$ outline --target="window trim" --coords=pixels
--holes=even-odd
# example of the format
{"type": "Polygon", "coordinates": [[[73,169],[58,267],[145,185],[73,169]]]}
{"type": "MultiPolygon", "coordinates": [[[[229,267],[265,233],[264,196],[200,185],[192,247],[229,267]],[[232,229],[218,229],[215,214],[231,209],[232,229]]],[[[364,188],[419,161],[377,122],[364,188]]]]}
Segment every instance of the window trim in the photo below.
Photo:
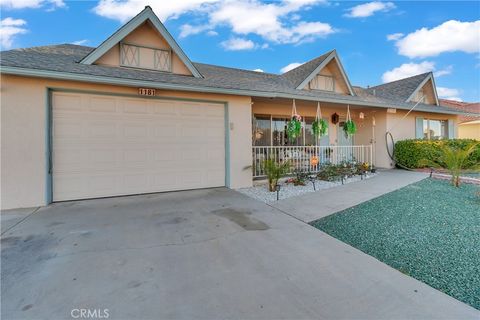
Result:
{"type": "Polygon", "coordinates": [[[172,73],[173,68],[173,64],[172,49],[163,49],[127,42],[122,41],[119,43],[120,59],[119,64],[121,67],[130,68],[141,70],[146,70],[162,72],[168,73],[172,73]],[[153,56],[154,66],[156,63],[156,58],[157,52],[168,52],[168,70],[159,69],[153,68],[141,67],[140,56],[140,48],[143,48],[153,50],[153,56]],[[136,51],[137,56],[138,66],[134,66],[125,64],[125,55],[124,51],[123,46],[137,47],[137,53],[136,51]]]}
{"type": "Polygon", "coordinates": [[[423,129],[422,127],[423,130],[424,140],[448,140],[449,138],[449,133],[448,120],[444,119],[424,118],[423,119],[423,125],[422,123],[423,129]],[[445,133],[445,135],[443,135],[442,134],[441,139],[432,139],[432,137],[430,135],[430,121],[439,121],[442,125],[442,121],[444,123],[445,133]],[[426,130],[427,128],[426,138],[425,135],[425,128],[424,126],[426,120],[427,125],[426,130]]]}

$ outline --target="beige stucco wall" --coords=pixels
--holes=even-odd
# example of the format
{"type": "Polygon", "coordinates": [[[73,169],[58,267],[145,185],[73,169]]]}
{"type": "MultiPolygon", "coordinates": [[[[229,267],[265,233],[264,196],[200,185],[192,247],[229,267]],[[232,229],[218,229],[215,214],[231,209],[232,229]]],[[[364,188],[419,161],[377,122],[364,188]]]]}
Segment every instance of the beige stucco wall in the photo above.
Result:
{"type": "Polygon", "coordinates": [[[464,123],[459,125],[458,128],[458,136],[459,138],[480,140],[480,121],[476,121],[478,122],[464,123]]]}
{"type": "MultiPolygon", "coordinates": [[[[376,137],[377,142],[376,145],[376,163],[378,167],[388,168],[393,166],[393,163],[387,153],[385,141],[385,133],[388,131],[392,133],[395,142],[407,139],[416,139],[416,118],[419,117],[430,119],[443,120],[453,120],[456,128],[458,119],[457,115],[451,115],[434,113],[420,112],[412,112],[404,118],[407,112],[408,111],[396,109],[396,113],[387,113],[385,110],[383,115],[377,118],[375,131],[377,132],[376,137]]],[[[389,148],[392,147],[389,139],[389,148]]],[[[453,134],[456,138],[456,133],[453,134]]]]}
{"type": "MultiPolygon", "coordinates": [[[[47,159],[46,137],[47,123],[47,87],[54,88],[72,89],[137,95],[137,88],[102,85],[35,78],[30,78],[2,75],[0,92],[1,96],[1,209],[24,207],[40,206],[46,204],[46,193],[47,177],[46,173],[47,159]]],[[[247,97],[157,90],[157,96],[186,98],[228,102],[230,125],[229,131],[230,137],[230,187],[234,188],[250,186],[252,182],[251,175],[251,170],[244,170],[245,167],[251,165],[251,98],[247,97]]]]}
{"type": "MultiPolygon", "coordinates": [[[[151,25],[151,24],[147,21],[124,38],[123,41],[128,44],[136,45],[159,49],[170,50],[171,48],[165,40],[151,25]]],[[[119,66],[120,62],[120,46],[117,44],[109,50],[101,57],[96,62],[96,64],[114,66],[119,66]]],[[[172,50],[172,73],[187,75],[192,75],[188,69],[178,56],[172,50]]]]}

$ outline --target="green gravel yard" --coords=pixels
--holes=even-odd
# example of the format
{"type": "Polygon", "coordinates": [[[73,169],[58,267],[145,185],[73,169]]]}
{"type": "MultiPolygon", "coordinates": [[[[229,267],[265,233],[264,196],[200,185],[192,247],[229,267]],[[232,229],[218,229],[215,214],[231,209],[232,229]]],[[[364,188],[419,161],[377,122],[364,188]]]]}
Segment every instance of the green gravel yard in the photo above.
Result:
{"type": "Polygon", "coordinates": [[[315,227],[333,236],[374,257],[398,270],[480,310],[480,197],[475,194],[480,191],[479,185],[462,184],[460,188],[454,188],[446,181],[426,179],[416,183],[311,223],[315,227]]]}

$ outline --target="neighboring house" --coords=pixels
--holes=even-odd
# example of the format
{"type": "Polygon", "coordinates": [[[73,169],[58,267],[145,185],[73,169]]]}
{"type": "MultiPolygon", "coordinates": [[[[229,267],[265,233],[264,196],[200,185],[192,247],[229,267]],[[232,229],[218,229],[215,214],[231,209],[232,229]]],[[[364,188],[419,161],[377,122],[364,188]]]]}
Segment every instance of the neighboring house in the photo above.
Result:
{"type": "Polygon", "coordinates": [[[458,138],[466,138],[480,140],[480,102],[472,103],[462,102],[451,100],[441,99],[440,102],[442,105],[462,111],[471,113],[467,115],[459,115],[458,132],[458,138]]]}
{"type": "Polygon", "coordinates": [[[352,160],[373,162],[377,167],[392,167],[385,145],[385,133],[390,130],[396,140],[427,136],[431,138],[453,138],[459,112],[439,105],[433,75],[429,73],[366,89],[352,86],[335,49],[281,75],[250,71],[191,62],[150,8],[146,8],[96,48],[66,44],[5,51],[1,53],[1,208],[38,206],[58,201],[154,192],[224,186],[235,188],[252,186],[252,177],[259,175],[258,167],[262,160],[273,153],[281,159],[290,158],[299,166],[308,165],[314,153],[320,157],[320,162],[352,160]],[[292,144],[285,138],[285,122],[291,115],[294,98],[298,113],[306,120],[303,136],[292,144]],[[316,113],[318,101],[321,105],[322,116],[329,122],[328,135],[320,140],[321,147],[304,147],[315,144],[309,130],[316,113]],[[346,118],[348,106],[359,130],[353,138],[346,138],[340,127],[346,118]],[[424,99],[413,112],[407,113],[423,95],[424,99]]]}

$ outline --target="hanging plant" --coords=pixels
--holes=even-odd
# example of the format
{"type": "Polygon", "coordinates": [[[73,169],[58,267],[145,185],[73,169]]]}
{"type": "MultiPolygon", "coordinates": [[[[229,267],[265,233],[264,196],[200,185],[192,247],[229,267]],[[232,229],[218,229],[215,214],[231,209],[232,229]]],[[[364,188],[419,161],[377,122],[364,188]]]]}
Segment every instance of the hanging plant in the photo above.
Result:
{"type": "Polygon", "coordinates": [[[301,116],[297,114],[295,102],[293,99],[292,114],[290,121],[288,121],[287,126],[287,135],[290,141],[293,142],[301,135],[302,127],[301,116]]]}
{"type": "Polygon", "coordinates": [[[318,138],[326,135],[328,127],[328,124],[326,120],[322,119],[317,119],[319,120],[314,120],[312,124],[312,132],[316,139],[317,138],[318,138]]]}
{"type": "Polygon", "coordinates": [[[315,139],[317,139],[322,136],[326,135],[328,128],[328,122],[322,118],[321,114],[320,103],[318,102],[317,106],[317,110],[315,119],[312,124],[312,134],[314,135],[315,139]]]}
{"type": "Polygon", "coordinates": [[[343,127],[343,129],[347,138],[353,135],[357,132],[357,128],[355,123],[354,122],[351,118],[349,107],[349,104],[347,107],[347,119],[344,124],[343,127]]]}
{"type": "Polygon", "coordinates": [[[287,124],[287,133],[288,137],[292,142],[296,140],[301,134],[302,125],[301,120],[301,116],[297,115],[299,114],[294,114],[291,119],[287,124]]]}

